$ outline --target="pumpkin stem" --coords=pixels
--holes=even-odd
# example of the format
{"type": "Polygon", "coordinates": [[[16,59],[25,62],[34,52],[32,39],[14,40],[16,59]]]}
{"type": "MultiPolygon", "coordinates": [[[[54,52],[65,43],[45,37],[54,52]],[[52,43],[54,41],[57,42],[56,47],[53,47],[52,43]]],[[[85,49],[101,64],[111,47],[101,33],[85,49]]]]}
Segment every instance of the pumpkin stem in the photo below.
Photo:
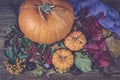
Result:
{"type": "Polygon", "coordinates": [[[46,13],[49,14],[55,6],[45,3],[42,3],[40,6],[41,10],[46,13]]]}
{"type": "Polygon", "coordinates": [[[49,14],[55,6],[45,3],[43,3],[38,6],[40,15],[41,15],[44,20],[45,20],[45,18],[43,14],[42,15],[42,11],[47,14],[49,14]]]}
{"type": "Polygon", "coordinates": [[[60,56],[61,60],[64,61],[66,57],[60,56]]]}
{"type": "Polygon", "coordinates": [[[79,37],[73,37],[73,39],[75,42],[78,38],[79,37]]]}
{"type": "Polygon", "coordinates": [[[39,8],[40,17],[41,16],[44,21],[45,19],[44,15],[43,15],[41,10],[39,6],[38,8],[39,8]]]}

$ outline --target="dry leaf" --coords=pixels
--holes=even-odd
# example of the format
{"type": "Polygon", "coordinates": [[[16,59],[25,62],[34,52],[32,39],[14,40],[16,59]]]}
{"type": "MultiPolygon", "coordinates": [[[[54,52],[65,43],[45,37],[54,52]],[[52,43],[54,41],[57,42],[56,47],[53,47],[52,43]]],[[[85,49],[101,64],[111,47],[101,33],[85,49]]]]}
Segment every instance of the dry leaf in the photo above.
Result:
{"type": "Polygon", "coordinates": [[[115,37],[112,36],[106,39],[108,49],[111,53],[110,54],[114,57],[119,57],[120,55],[120,39],[119,39],[115,37]]]}

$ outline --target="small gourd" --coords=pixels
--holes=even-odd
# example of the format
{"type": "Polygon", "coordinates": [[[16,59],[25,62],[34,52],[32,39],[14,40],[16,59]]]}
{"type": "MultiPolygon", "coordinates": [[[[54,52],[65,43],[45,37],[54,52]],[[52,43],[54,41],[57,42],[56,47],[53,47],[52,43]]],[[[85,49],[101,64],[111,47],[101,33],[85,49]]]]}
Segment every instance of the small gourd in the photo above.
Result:
{"type": "Polygon", "coordinates": [[[80,31],[75,31],[73,32],[65,38],[65,39],[64,43],[67,48],[73,51],[78,51],[83,48],[83,47],[86,43],[87,42],[86,39],[85,35],[80,31]]]}
{"type": "Polygon", "coordinates": [[[52,58],[52,62],[55,67],[57,71],[61,73],[69,71],[70,68],[73,64],[73,55],[71,51],[64,49],[60,49],[56,50],[53,54],[52,58]]]}

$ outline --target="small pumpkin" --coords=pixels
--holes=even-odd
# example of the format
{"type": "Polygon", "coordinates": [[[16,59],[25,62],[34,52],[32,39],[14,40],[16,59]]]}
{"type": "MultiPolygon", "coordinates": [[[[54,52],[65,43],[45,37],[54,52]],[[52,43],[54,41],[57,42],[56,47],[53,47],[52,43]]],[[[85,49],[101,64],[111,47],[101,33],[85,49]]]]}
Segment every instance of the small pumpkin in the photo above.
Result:
{"type": "Polygon", "coordinates": [[[75,31],[73,32],[65,38],[65,39],[64,43],[67,48],[73,51],[77,51],[83,48],[83,47],[86,43],[87,42],[86,39],[85,35],[80,31],[75,31]]]}
{"type": "Polygon", "coordinates": [[[20,9],[18,20],[19,26],[21,30],[25,35],[28,38],[33,41],[38,43],[49,44],[59,41],[66,37],[71,30],[74,19],[74,14],[73,9],[71,5],[68,0],[60,0],[62,1],[58,0],[25,0],[25,1],[22,5],[20,9]]]}
{"type": "Polygon", "coordinates": [[[71,51],[64,49],[59,49],[55,51],[52,58],[52,62],[58,72],[63,73],[63,72],[67,72],[73,64],[73,53],[72,55],[71,51]]]}

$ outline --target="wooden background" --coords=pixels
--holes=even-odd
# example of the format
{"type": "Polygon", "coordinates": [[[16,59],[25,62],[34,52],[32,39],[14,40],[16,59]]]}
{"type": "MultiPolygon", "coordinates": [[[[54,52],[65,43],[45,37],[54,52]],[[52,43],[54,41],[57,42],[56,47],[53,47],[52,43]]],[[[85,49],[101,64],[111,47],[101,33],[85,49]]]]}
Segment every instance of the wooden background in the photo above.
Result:
{"type": "MultiPolygon", "coordinates": [[[[101,74],[102,73],[97,72],[93,72],[81,74],[77,76],[74,76],[68,73],[62,74],[56,74],[52,75],[49,77],[48,77],[45,75],[41,77],[37,78],[35,78],[28,72],[17,76],[15,75],[11,75],[7,72],[6,68],[3,63],[4,60],[6,59],[3,53],[3,44],[5,40],[4,36],[6,35],[6,29],[7,31],[10,25],[14,25],[16,22],[17,18],[14,11],[12,4],[11,6],[12,1],[16,1],[14,0],[0,0],[0,80],[120,80],[120,58],[114,59],[115,64],[110,67],[111,71],[110,70],[111,74],[111,77],[106,77],[101,74]]],[[[114,7],[115,8],[119,11],[120,11],[120,0],[101,0],[107,4],[109,4],[109,5],[114,7]]]]}

